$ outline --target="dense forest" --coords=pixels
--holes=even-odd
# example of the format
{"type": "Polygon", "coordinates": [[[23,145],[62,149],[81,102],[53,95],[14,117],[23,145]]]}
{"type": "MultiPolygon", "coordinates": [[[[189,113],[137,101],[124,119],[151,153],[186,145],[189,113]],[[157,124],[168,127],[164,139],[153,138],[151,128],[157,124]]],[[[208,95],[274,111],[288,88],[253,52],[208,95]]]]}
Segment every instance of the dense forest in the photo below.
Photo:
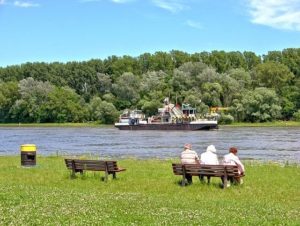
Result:
{"type": "Polygon", "coordinates": [[[0,122],[77,122],[98,121],[102,123],[112,123],[118,118],[120,111],[126,108],[141,109],[148,115],[154,114],[161,105],[164,98],[168,96],[173,103],[188,103],[197,108],[198,114],[203,116],[209,112],[210,107],[227,107],[226,111],[221,112],[220,122],[229,123],[233,121],[246,122],[262,122],[276,120],[300,120],[300,48],[289,48],[282,51],[271,51],[261,57],[252,52],[232,52],[218,51],[195,53],[191,54],[176,50],[168,52],[145,53],[137,57],[125,56],[120,57],[111,56],[104,60],[94,59],[87,61],[62,63],[56,62],[50,63],[36,62],[4,67],[0,67],[0,122]]]}

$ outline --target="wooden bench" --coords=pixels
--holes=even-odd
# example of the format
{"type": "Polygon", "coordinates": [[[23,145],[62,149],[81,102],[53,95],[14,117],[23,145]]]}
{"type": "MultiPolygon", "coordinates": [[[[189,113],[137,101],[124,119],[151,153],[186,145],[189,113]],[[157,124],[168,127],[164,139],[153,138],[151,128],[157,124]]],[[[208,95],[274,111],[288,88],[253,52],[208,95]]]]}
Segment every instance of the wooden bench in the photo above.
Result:
{"type": "Polygon", "coordinates": [[[74,178],[76,173],[84,174],[83,173],[83,171],[104,171],[105,175],[104,180],[107,181],[108,179],[108,175],[111,174],[113,175],[113,179],[116,179],[116,172],[121,172],[127,170],[123,168],[119,168],[116,161],[93,160],[89,160],[71,159],[65,159],[65,163],[67,168],[72,171],[71,172],[71,177],[74,178]]]}
{"type": "Polygon", "coordinates": [[[178,164],[174,163],[172,164],[173,172],[176,175],[181,175],[182,177],[182,181],[181,185],[185,187],[186,181],[186,175],[188,174],[192,176],[207,176],[208,178],[208,183],[210,183],[210,177],[218,177],[223,178],[223,188],[227,188],[228,178],[233,177],[238,178],[236,177],[241,177],[244,175],[240,175],[238,171],[238,167],[235,165],[215,165],[183,164],[178,164]]]}

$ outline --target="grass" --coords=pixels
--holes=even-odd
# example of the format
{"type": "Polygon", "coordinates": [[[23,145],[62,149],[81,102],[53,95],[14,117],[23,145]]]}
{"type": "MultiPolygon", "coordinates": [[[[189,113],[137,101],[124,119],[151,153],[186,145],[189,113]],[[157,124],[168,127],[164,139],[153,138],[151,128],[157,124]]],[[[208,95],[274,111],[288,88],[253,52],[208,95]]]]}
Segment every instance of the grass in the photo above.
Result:
{"type": "Polygon", "coordinates": [[[233,123],[229,125],[221,125],[219,126],[232,127],[300,127],[300,121],[275,121],[273,122],[254,123],[245,123],[239,122],[233,123]]]}
{"type": "Polygon", "coordinates": [[[126,167],[127,171],[117,174],[117,181],[110,178],[107,184],[99,179],[104,173],[88,172],[74,179],[70,179],[70,175],[61,157],[46,157],[38,156],[36,168],[25,168],[20,166],[20,158],[16,156],[1,156],[0,161],[0,225],[299,225],[300,219],[300,170],[298,165],[281,165],[273,163],[262,164],[250,162],[246,162],[246,172],[245,183],[240,186],[233,186],[224,190],[219,187],[220,179],[214,177],[211,185],[202,184],[194,177],[194,184],[186,187],[179,186],[180,176],[173,175],[171,168],[172,160],[140,160],[130,159],[118,161],[119,166],[126,167]]]}
{"type": "Polygon", "coordinates": [[[0,123],[0,127],[100,127],[98,126],[104,127],[111,126],[109,125],[100,124],[96,122],[88,122],[86,123],[0,123]]]}

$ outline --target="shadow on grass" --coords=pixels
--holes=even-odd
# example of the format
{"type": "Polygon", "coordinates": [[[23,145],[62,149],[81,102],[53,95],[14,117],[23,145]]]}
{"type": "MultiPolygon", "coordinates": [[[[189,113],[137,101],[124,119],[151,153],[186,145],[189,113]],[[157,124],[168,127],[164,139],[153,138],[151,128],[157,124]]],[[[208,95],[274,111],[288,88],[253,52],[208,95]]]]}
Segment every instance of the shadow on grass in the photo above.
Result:
{"type": "MultiPolygon", "coordinates": [[[[208,183],[205,181],[195,181],[191,183],[189,183],[186,181],[184,186],[182,184],[182,180],[177,180],[172,183],[175,185],[181,187],[194,186],[201,187],[209,187],[217,189],[223,189],[224,187],[223,183],[221,182],[214,182],[208,183]]],[[[228,187],[226,189],[234,187],[235,188],[239,188],[243,187],[243,184],[239,184],[233,183],[228,187]]]]}

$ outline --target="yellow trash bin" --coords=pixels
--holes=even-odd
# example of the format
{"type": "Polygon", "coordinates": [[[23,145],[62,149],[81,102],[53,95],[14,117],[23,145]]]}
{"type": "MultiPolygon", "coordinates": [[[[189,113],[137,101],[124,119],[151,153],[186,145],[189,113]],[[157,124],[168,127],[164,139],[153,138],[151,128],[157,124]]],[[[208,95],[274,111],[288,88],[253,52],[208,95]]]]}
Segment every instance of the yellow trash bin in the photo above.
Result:
{"type": "Polygon", "coordinates": [[[35,166],[36,164],[36,151],[37,149],[35,144],[24,144],[20,146],[21,156],[21,166],[35,166]]]}

